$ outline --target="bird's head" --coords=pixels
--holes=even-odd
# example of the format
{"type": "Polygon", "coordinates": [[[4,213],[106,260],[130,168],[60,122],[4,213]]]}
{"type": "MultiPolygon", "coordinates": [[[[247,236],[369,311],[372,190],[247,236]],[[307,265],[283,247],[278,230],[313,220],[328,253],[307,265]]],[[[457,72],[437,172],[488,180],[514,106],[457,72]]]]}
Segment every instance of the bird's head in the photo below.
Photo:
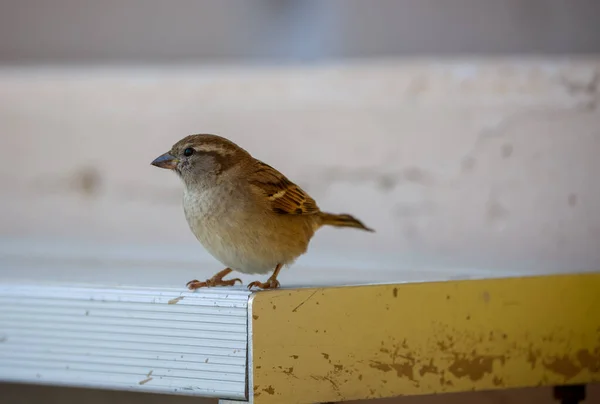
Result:
{"type": "Polygon", "coordinates": [[[197,134],[185,137],[173,145],[170,151],[157,157],[151,164],[158,167],[175,171],[187,186],[196,183],[204,184],[211,181],[215,181],[224,173],[250,159],[250,155],[243,149],[227,139],[220,136],[209,134],[197,134]]]}

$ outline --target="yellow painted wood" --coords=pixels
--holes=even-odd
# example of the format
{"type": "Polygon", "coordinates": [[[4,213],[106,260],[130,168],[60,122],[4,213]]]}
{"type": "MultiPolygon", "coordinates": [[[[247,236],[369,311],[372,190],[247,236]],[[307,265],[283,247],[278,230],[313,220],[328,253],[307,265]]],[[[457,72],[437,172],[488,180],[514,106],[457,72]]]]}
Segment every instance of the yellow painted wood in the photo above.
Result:
{"type": "Polygon", "coordinates": [[[252,319],[252,353],[250,391],[256,404],[311,403],[369,398],[576,383],[600,382],[600,273],[592,274],[350,287],[267,291],[254,294],[251,301],[252,319]]]}

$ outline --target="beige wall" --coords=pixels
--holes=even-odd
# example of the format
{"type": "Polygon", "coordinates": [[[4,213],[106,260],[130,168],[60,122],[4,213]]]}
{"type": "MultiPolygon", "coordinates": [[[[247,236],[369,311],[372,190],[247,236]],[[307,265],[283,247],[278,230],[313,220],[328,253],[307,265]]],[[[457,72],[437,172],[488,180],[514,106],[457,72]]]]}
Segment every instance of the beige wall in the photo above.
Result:
{"type": "Polygon", "coordinates": [[[591,269],[600,265],[600,188],[599,183],[600,115],[597,108],[600,60],[506,60],[414,61],[298,68],[202,68],[73,70],[65,69],[0,70],[0,186],[4,195],[0,217],[1,237],[100,241],[110,243],[196,245],[183,218],[180,203],[181,186],[176,176],[149,166],[149,162],[185,134],[211,131],[231,138],[305,187],[325,210],[352,212],[378,231],[374,236],[355,231],[321,230],[312,244],[315,250],[364,252],[374,262],[385,257],[399,262],[410,257],[424,257],[435,265],[468,265],[505,271],[519,267],[545,271],[591,269]]]}

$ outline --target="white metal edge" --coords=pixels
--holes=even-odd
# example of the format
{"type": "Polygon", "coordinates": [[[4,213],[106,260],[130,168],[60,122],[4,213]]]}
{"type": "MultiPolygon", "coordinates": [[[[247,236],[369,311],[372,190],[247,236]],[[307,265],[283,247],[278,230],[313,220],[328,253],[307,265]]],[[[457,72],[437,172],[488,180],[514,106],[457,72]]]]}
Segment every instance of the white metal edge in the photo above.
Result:
{"type": "Polygon", "coordinates": [[[15,382],[62,385],[189,395],[246,400],[248,335],[247,310],[249,291],[241,288],[215,289],[193,292],[170,289],[144,288],[118,288],[0,284],[0,380],[15,382]]]}
{"type": "Polygon", "coordinates": [[[247,311],[248,331],[248,347],[247,354],[248,358],[247,363],[247,393],[248,404],[254,404],[254,392],[253,357],[254,348],[253,345],[253,317],[252,319],[253,311],[253,303],[256,293],[254,293],[249,296],[248,301],[247,311]]]}

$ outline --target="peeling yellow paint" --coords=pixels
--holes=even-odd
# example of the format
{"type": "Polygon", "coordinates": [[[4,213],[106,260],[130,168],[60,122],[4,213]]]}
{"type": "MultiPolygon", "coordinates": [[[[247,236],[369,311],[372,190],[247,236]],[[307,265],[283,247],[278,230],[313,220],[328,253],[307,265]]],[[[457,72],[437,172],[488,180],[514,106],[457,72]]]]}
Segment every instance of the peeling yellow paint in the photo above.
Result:
{"type": "Polygon", "coordinates": [[[331,402],[369,398],[575,383],[600,382],[600,315],[600,274],[550,276],[504,279],[384,285],[357,287],[281,290],[256,293],[252,298],[252,323],[253,377],[251,381],[254,404],[331,402]]]}

